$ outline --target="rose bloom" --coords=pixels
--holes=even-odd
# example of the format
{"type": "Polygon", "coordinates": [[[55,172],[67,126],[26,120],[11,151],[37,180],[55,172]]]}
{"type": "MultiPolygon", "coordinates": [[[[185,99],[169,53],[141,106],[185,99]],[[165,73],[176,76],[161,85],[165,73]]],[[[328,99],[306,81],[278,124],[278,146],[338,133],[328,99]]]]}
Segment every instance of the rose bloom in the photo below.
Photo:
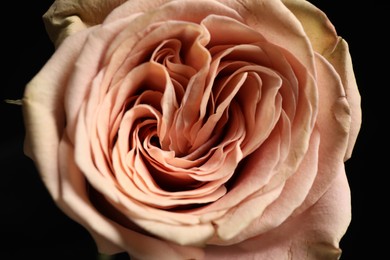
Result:
{"type": "Polygon", "coordinates": [[[345,161],[350,158],[361,124],[360,94],[357,87],[348,46],[322,11],[305,0],[161,0],[155,1],[125,0],[56,0],[44,15],[47,31],[56,47],[53,55],[26,87],[23,99],[23,109],[26,129],[25,152],[34,162],[53,199],[62,211],[88,230],[96,242],[99,252],[109,254],[124,252],[137,259],[338,259],[342,253],[339,244],[351,221],[350,189],[345,171],[345,161]]]}

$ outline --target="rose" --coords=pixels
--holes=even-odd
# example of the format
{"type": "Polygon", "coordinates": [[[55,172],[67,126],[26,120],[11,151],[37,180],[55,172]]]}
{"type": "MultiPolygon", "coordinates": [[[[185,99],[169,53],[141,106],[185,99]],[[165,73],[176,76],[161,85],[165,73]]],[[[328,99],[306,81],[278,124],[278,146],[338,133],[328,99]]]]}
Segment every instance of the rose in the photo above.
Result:
{"type": "Polygon", "coordinates": [[[48,32],[57,48],[52,57],[26,87],[23,103],[26,130],[25,151],[34,161],[53,199],[64,212],[87,229],[96,241],[99,251],[110,254],[125,251],[137,259],[244,259],[337,259],[341,253],[339,243],[350,222],[350,197],[344,163],[351,155],[359,130],[361,119],[360,100],[347,43],[338,35],[324,13],[308,2],[302,0],[234,1],[225,0],[131,1],[85,1],[57,0],[44,16],[48,32]]]}
{"type": "Polygon", "coordinates": [[[57,204],[63,211],[90,231],[102,253],[125,251],[139,259],[189,259],[208,258],[303,259],[336,258],[340,255],[339,242],[350,222],[349,190],[343,163],[350,157],[360,125],[359,97],[346,42],[338,36],[326,16],[306,1],[222,1],[126,1],[78,1],[56,1],[46,14],[49,33],[58,48],[53,56],[27,87],[23,102],[26,130],[26,152],[35,162],[47,187],[57,204]]]}

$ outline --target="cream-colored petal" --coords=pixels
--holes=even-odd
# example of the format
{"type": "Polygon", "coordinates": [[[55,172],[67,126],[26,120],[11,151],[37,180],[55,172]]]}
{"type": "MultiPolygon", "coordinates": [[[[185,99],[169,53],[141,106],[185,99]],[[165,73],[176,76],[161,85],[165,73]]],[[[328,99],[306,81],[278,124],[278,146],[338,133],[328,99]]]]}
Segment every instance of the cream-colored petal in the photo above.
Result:
{"type": "Polygon", "coordinates": [[[293,13],[297,17],[301,23],[315,51],[321,54],[325,54],[333,51],[338,41],[337,33],[333,25],[328,18],[325,13],[308,1],[304,0],[283,0],[283,2],[293,13]]]}
{"type": "Polygon", "coordinates": [[[108,14],[116,7],[127,0],[104,0],[100,1],[88,0],[56,0],[45,13],[43,19],[48,35],[57,48],[66,37],[70,35],[94,25],[102,23],[108,14]]]}

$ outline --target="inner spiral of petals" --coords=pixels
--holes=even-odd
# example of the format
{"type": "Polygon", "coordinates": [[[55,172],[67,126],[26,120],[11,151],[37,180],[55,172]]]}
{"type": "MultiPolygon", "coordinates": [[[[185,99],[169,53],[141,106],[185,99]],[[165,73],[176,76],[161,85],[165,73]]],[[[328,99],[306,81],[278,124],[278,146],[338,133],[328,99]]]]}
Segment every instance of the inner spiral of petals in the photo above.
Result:
{"type": "MultiPolygon", "coordinates": [[[[251,35],[248,39],[254,42],[240,44],[231,44],[231,39],[224,40],[223,35],[218,35],[219,39],[210,39],[214,44],[208,49],[205,33],[210,29],[206,22],[199,26],[179,24],[177,30],[181,32],[185,31],[189,37],[175,37],[158,39],[157,35],[149,36],[157,43],[144,61],[126,74],[122,71],[109,88],[98,109],[95,125],[98,129],[107,128],[112,130],[99,130],[96,139],[110,137],[98,145],[94,145],[93,149],[103,149],[104,153],[95,152],[107,162],[102,168],[116,183],[122,192],[132,198],[154,207],[166,209],[176,209],[186,205],[206,205],[219,199],[228,191],[227,184],[235,173],[238,165],[245,157],[261,146],[277,123],[285,107],[289,116],[293,117],[296,96],[294,77],[289,66],[274,66],[273,58],[281,60],[283,64],[289,64],[279,52],[273,52],[261,36],[251,35]],[[282,95],[284,100],[291,100],[282,104],[282,95]]],[[[223,26],[215,22],[212,26],[223,26]]]]}

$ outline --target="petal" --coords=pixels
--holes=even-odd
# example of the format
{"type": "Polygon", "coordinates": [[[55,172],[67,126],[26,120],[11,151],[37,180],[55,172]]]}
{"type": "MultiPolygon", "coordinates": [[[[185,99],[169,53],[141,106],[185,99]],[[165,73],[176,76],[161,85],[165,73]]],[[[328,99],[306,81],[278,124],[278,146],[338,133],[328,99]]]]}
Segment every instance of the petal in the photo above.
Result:
{"type": "MultiPolygon", "coordinates": [[[[271,203],[270,202],[262,212],[255,217],[252,217],[250,224],[245,227],[236,237],[227,241],[215,241],[219,244],[225,244],[229,245],[237,243],[249,238],[262,234],[277,227],[290,217],[293,211],[303,203],[312,187],[314,181],[317,175],[318,151],[320,138],[318,131],[314,131],[311,140],[308,152],[302,162],[296,173],[289,178],[281,187],[277,187],[277,189],[283,188],[279,197],[271,203]]],[[[268,195],[264,192],[259,192],[255,196],[251,196],[250,200],[255,201],[257,200],[256,206],[244,213],[240,213],[248,217],[251,212],[255,212],[260,207],[264,207],[263,205],[265,201],[263,197],[268,195]]],[[[239,213],[242,209],[238,208],[235,212],[239,213]]],[[[229,227],[235,229],[234,225],[229,227]]],[[[237,217],[241,216],[237,213],[237,217]]],[[[243,204],[247,203],[246,200],[243,204]]]]}
{"type": "Polygon", "coordinates": [[[145,235],[136,232],[108,219],[102,215],[94,207],[88,197],[87,191],[85,187],[87,184],[83,175],[74,162],[73,148],[65,135],[60,144],[59,150],[61,154],[59,165],[59,183],[61,187],[61,197],[58,197],[56,201],[62,210],[74,220],[81,224],[91,233],[97,244],[99,252],[109,254],[126,251],[133,257],[137,259],[158,259],[163,255],[170,259],[202,259],[203,253],[200,248],[181,246],[145,235]]]}
{"type": "Polygon", "coordinates": [[[340,76],[343,86],[345,93],[346,98],[349,105],[351,120],[349,134],[349,138],[348,145],[344,160],[350,159],[361,125],[362,121],[361,98],[354,73],[352,61],[347,42],[341,38],[336,47],[332,53],[325,55],[325,57],[333,66],[340,76]]]}
{"type": "Polygon", "coordinates": [[[206,259],[210,260],[217,259],[268,259],[272,260],[287,259],[305,259],[309,260],[328,259],[339,259],[341,252],[339,246],[339,242],[344,234],[351,218],[350,211],[350,196],[348,183],[342,163],[339,163],[337,170],[336,177],[332,182],[330,186],[317,203],[303,213],[296,216],[292,217],[280,226],[268,232],[238,244],[229,246],[207,246],[205,250],[206,252],[206,259]]]}
{"type": "Polygon", "coordinates": [[[300,22],[288,8],[279,0],[261,0],[257,1],[249,0],[238,1],[220,0],[222,2],[227,2],[228,5],[232,5],[233,9],[237,10],[244,19],[245,23],[262,34],[268,41],[287,49],[287,50],[297,57],[300,62],[311,72],[314,72],[313,54],[310,42],[300,22]]]}
{"type": "Polygon", "coordinates": [[[294,14],[300,21],[313,46],[314,50],[324,56],[334,67],[340,76],[345,90],[347,99],[350,106],[352,120],[350,130],[349,144],[345,156],[345,160],[351,157],[352,151],[356,141],[361,125],[361,110],[360,103],[361,99],[354,74],[352,61],[349,51],[347,42],[338,36],[336,30],[324,12],[323,12],[309,2],[304,0],[282,0],[285,4],[294,14]]]}
{"type": "MultiPolygon", "coordinates": [[[[73,66],[69,80],[66,83],[66,90],[64,99],[64,103],[67,114],[67,127],[69,131],[69,135],[72,141],[74,140],[74,132],[76,119],[82,104],[91,91],[95,91],[95,95],[99,96],[99,91],[104,92],[107,84],[104,80],[107,72],[101,80],[101,61],[105,56],[107,47],[120,31],[126,26],[128,21],[124,20],[119,20],[108,25],[91,27],[88,31],[89,33],[85,42],[82,46],[79,57],[73,62],[73,66]],[[93,89],[91,88],[91,84],[95,84],[93,89]]],[[[62,48],[75,48],[71,45],[66,43],[66,45],[62,48]]],[[[96,97],[92,102],[99,102],[96,97]]]]}
{"type": "Polygon", "coordinates": [[[45,184],[54,198],[59,197],[59,186],[57,173],[58,151],[58,146],[63,130],[64,132],[65,116],[63,106],[58,104],[63,104],[64,93],[70,74],[73,69],[74,63],[78,56],[81,48],[89,32],[85,32],[67,40],[65,46],[57,50],[45,65],[31,81],[26,86],[23,99],[23,112],[26,130],[26,135],[24,145],[25,153],[34,160],[45,184]]]}
{"type": "Polygon", "coordinates": [[[283,2],[293,13],[297,17],[301,23],[315,51],[321,54],[329,53],[329,52],[333,51],[338,41],[338,38],[334,27],[327,17],[326,14],[319,9],[308,1],[304,0],[283,0],[283,2]]]}
{"type": "MultiPolygon", "coordinates": [[[[318,76],[317,80],[318,84],[320,100],[319,105],[319,113],[317,123],[320,129],[323,146],[328,146],[329,153],[337,155],[333,158],[344,158],[351,148],[351,135],[352,111],[356,111],[357,104],[351,104],[356,107],[351,107],[345,87],[340,76],[331,64],[326,59],[319,55],[317,55],[316,60],[318,76]]],[[[357,89],[356,84],[354,89],[347,88],[354,94],[351,98],[355,101],[357,89]]],[[[353,132],[352,141],[353,146],[357,133],[353,132]]]]}
{"type": "Polygon", "coordinates": [[[322,56],[318,55],[316,61],[318,72],[319,104],[319,111],[317,119],[317,125],[320,136],[320,141],[318,167],[318,173],[310,192],[307,197],[304,203],[296,210],[294,214],[299,214],[310,207],[325,193],[329,186],[337,176],[347,148],[351,120],[350,115],[350,110],[340,78],[332,66],[322,56]]]}
{"type": "Polygon", "coordinates": [[[106,16],[116,7],[126,1],[124,0],[104,0],[100,1],[86,0],[56,0],[50,7],[43,16],[44,23],[50,38],[57,48],[66,37],[70,35],[94,25],[102,23],[106,16]]]}

